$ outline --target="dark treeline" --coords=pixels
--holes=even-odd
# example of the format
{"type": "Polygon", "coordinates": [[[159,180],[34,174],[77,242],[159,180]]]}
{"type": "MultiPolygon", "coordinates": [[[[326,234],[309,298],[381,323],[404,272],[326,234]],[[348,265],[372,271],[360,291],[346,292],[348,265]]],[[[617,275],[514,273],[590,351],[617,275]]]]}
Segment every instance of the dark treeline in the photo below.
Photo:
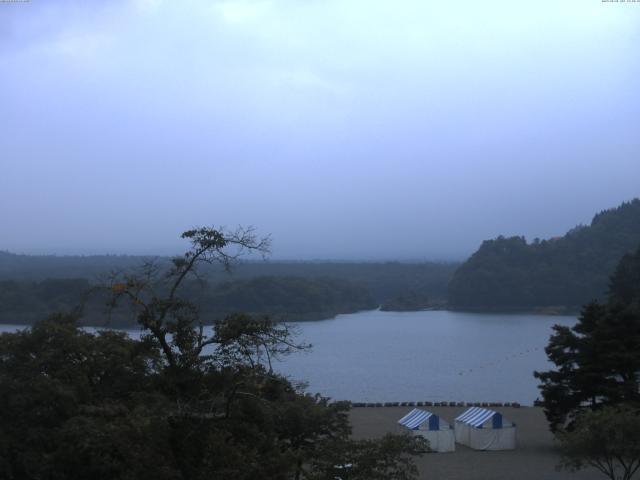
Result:
{"type": "Polygon", "coordinates": [[[332,317],[340,313],[351,313],[361,310],[373,309],[378,306],[366,288],[360,285],[334,278],[316,278],[263,276],[249,279],[224,282],[206,290],[201,294],[200,309],[217,317],[223,317],[232,313],[241,311],[256,314],[266,314],[277,320],[317,320],[332,317]]]}
{"type": "MultiPolygon", "coordinates": [[[[393,262],[380,263],[296,262],[244,262],[235,266],[232,275],[204,266],[201,271],[203,282],[193,281],[184,284],[185,295],[200,308],[203,318],[210,323],[231,313],[240,311],[268,315],[281,320],[316,320],[373,308],[392,299],[403,298],[415,292],[441,302],[446,298],[446,287],[457,264],[426,263],[412,264],[393,262]]],[[[105,302],[99,291],[85,295],[91,288],[104,282],[111,271],[126,270],[140,265],[150,259],[142,257],[112,256],[68,257],[14,255],[0,252],[0,322],[30,324],[42,318],[50,311],[71,311],[84,299],[83,324],[104,325],[106,318],[111,326],[126,326],[132,323],[129,312],[118,310],[105,317],[105,302]]],[[[154,258],[160,268],[169,264],[169,258],[154,258]]]]}
{"type": "Polygon", "coordinates": [[[366,287],[376,302],[380,304],[398,296],[414,291],[420,291],[434,300],[444,300],[447,296],[447,286],[460,263],[454,262],[443,263],[433,262],[408,263],[398,262],[361,262],[357,263],[345,262],[254,262],[240,264],[234,271],[234,278],[247,278],[259,276],[291,276],[311,278],[333,278],[349,281],[366,287]]]}
{"type": "Polygon", "coordinates": [[[472,309],[519,309],[546,308],[561,311],[577,311],[581,305],[595,299],[603,299],[607,291],[609,278],[621,257],[637,248],[640,243],[640,200],[636,199],[613,209],[596,214],[589,226],[578,226],[562,237],[546,240],[537,239],[528,244],[524,237],[501,237],[483,242],[479,250],[457,270],[449,286],[449,304],[455,308],[472,309]]]}
{"type": "Polygon", "coordinates": [[[416,311],[430,309],[440,309],[446,307],[446,303],[440,299],[432,300],[425,292],[413,290],[409,290],[383,303],[380,308],[383,311],[394,311],[398,312],[403,311],[416,311]]]}
{"type": "Polygon", "coordinates": [[[48,279],[40,281],[14,280],[0,280],[0,323],[31,324],[48,316],[50,312],[61,311],[70,311],[78,307],[91,287],[88,279],[48,279]]]}
{"type": "MultiPolygon", "coordinates": [[[[317,278],[333,278],[358,283],[367,288],[377,303],[381,303],[410,291],[420,291],[437,300],[445,299],[447,295],[447,286],[453,273],[460,264],[455,262],[444,263],[432,262],[407,263],[399,262],[343,262],[319,261],[315,262],[273,261],[246,261],[234,266],[232,277],[217,269],[203,266],[202,273],[211,283],[233,280],[239,280],[265,276],[317,278]]],[[[53,278],[77,279],[84,278],[93,282],[115,270],[124,270],[136,267],[151,257],[139,256],[42,256],[18,255],[0,251],[0,280],[43,280],[53,278]]],[[[160,264],[168,264],[170,259],[166,257],[152,257],[160,264]]]]}
{"type": "Polygon", "coordinates": [[[36,281],[54,278],[75,279],[79,278],[94,279],[109,273],[110,271],[128,269],[138,265],[148,257],[140,256],[114,255],[72,256],[40,255],[31,255],[15,254],[0,250],[0,280],[31,280],[36,281]]]}
{"type": "MultiPolygon", "coordinates": [[[[205,323],[210,324],[232,313],[246,312],[258,315],[268,315],[276,321],[301,321],[326,319],[341,313],[351,313],[362,310],[373,309],[378,306],[366,288],[347,281],[328,278],[310,279],[298,277],[257,277],[252,279],[230,281],[213,284],[196,281],[185,282],[181,294],[198,308],[205,323]]],[[[50,311],[74,311],[82,304],[82,323],[89,325],[106,325],[119,327],[132,325],[134,319],[126,309],[108,309],[104,289],[89,283],[87,279],[49,279],[39,282],[6,280],[0,282],[0,322],[9,323],[30,324],[46,317],[50,311]]]]}

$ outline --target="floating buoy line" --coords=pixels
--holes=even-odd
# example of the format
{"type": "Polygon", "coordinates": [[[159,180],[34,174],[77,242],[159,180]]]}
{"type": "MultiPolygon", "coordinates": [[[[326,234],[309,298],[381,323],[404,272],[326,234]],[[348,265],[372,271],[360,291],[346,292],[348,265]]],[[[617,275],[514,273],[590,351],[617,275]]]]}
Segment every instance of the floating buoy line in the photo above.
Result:
{"type": "Polygon", "coordinates": [[[476,370],[482,370],[489,367],[499,366],[510,360],[544,349],[539,347],[534,347],[518,352],[508,355],[502,359],[478,365],[474,368],[470,368],[465,370],[460,370],[457,375],[461,376],[467,374],[467,375],[472,373],[476,370]]]}

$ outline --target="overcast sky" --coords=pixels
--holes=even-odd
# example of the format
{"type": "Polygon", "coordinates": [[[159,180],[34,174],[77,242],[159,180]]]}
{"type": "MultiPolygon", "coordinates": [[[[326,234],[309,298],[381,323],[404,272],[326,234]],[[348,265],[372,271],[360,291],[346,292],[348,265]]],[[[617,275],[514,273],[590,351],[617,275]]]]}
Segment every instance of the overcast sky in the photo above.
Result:
{"type": "Polygon", "coordinates": [[[323,259],[459,259],[474,251],[483,239],[519,233],[530,238],[560,235],[576,224],[589,222],[594,213],[640,195],[640,3],[609,3],[598,0],[501,1],[275,0],[90,1],[32,0],[28,3],[0,3],[0,250],[29,253],[174,253],[182,249],[178,233],[194,225],[251,225],[273,237],[273,258],[323,259]]]}

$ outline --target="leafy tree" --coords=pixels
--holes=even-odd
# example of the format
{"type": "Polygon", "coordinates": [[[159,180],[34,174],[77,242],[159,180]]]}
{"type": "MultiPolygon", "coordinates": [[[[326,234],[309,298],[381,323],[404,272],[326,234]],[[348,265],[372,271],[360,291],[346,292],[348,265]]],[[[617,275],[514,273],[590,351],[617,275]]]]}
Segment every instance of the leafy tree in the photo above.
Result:
{"type": "Polygon", "coordinates": [[[622,406],[618,407],[605,407],[597,411],[586,411],[579,415],[572,430],[558,434],[561,443],[562,455],[561,467],[573,471],[577,471],[590,466],[595,468],[612,480],[630,480],[640,467],[640,409],[622,406]]]}
{"type": "Polygon", "coordinates": [[[58,315],[37,324],[30,330],[0,335],[0,383],[3,393],[0,400],[0,477],[9,479],[37,478],[128,478],[125,474],[140,478],[157,474],[162,479],[166,463],[157,444],[163,439],[153,432],[163,424],[159,421],[169,406],[163,398],[154,397],[152,387],[160,360],[158,352],[146,342],[135,342],[119,332],[108,331],[92,334],[77,329],[74,318],[58,315]]]}
{"type": "Polygon", "coordinates": [[[77,317],[56,315],[26,331],[0,335],[0,477],[9,479],[190,479],[287,479],[317,478],[329,445],[343,445],[342,453],[331,453],[329,464],[344,464],[353,452],[374,452],[385,462],[359,462],[361,474],[387,471],[387,478],[407,479],[416,477],[411,455],[417,451],[414,443],[388,438],[363,444],[349,440],[348,405],[304,393],[272,370],[273,359],[308,346],[295,343],[287,326],[244,314],[231,315],[216,323],[212,334],[207,334],[197,308],[180,296],[187,277],[197,277],[201,263],[218,263],[228,270],[237,257],[247,251],[267,252],[268,240],[256,238],[251,230],[226,231],[201,227],[182,234],[192,245],[185,255],[174,258],[169,271],[148,262],[137,271],[113,274],[107,287],[112,306],[125,302],[132,310],[143,332],[139,341],[113,331],[90,333],[77,328],[77,317]]]}
{"type": "Polygon", "coordinates": [[[309,480],[322,480],[330,478],[338,478],[342,480],[385,480],[389,479],[408,480],[415,478],[418,472],[412,456],[420,454],[428,450],[428,441],[421,436],[387,434],[379,440],[361,440],[357,441],[324,443],[325,453],[314,459],[311,470],[306,477],[309,480]]]}
{"type": "Polygon", "coordinates": [[[607,304],[591,303],[584,307],[577,324],[571,328],[556,325],[546,350],[549,359],[556,365],[557,369],[544,372],[535,372],[535,376],[541,380],[540,388],[547,417],[554,432],[570,427],[583,409],[596,409],[604,405],[627,403],[640,405],[640,312],[637,301],[640,296],[640,248],[635,254],[624,256],[611,280],[610,300],[607,304]]]}

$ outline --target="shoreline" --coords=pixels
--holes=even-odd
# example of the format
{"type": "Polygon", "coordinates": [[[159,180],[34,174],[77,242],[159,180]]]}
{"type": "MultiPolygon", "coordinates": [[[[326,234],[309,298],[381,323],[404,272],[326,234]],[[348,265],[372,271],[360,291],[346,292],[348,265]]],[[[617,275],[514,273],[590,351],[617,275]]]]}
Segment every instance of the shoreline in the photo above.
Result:
{"type": "MultiPolygon", "coordinates": [[[[536,315],[552,317],[559,317],[566,316],[577,317],[581,311],[568,308],[564,310],[559,307],[537,307],[532,309],[518,308],[475,308],[471,309],[448,307],[428,308],[416,310],[383,310],[380,306],[378,308],[337,313],[331,317],[315,318],[316,314],[311,314],[305,319],[293,319],[276,315],[271,316],[278,323],[313,323],[334,320],[339,316],[360,314],[370,312],[396,313],[400,314],[434,312],[441,312],[464,313],[482,315],[536,315]]],[[[41,316],[37,314],[17,315],[10,321],[4,321],[3,317],[10,315],[0,313],[0,325],[10,325],[30,326],[39,321],[45,319],[47,315],[41,316]]],[[[106,322],[94,322],[90,320],[86,322],[80,322],[81,327],[110,328],[118,330],[132,329],[138,326],[136,322],[128,323],[120,321],[116,317],[114,326],[105,325],[106,322]]],[[[212,321],[204,324],[210,326],[216,322],[212,321]]]]}

